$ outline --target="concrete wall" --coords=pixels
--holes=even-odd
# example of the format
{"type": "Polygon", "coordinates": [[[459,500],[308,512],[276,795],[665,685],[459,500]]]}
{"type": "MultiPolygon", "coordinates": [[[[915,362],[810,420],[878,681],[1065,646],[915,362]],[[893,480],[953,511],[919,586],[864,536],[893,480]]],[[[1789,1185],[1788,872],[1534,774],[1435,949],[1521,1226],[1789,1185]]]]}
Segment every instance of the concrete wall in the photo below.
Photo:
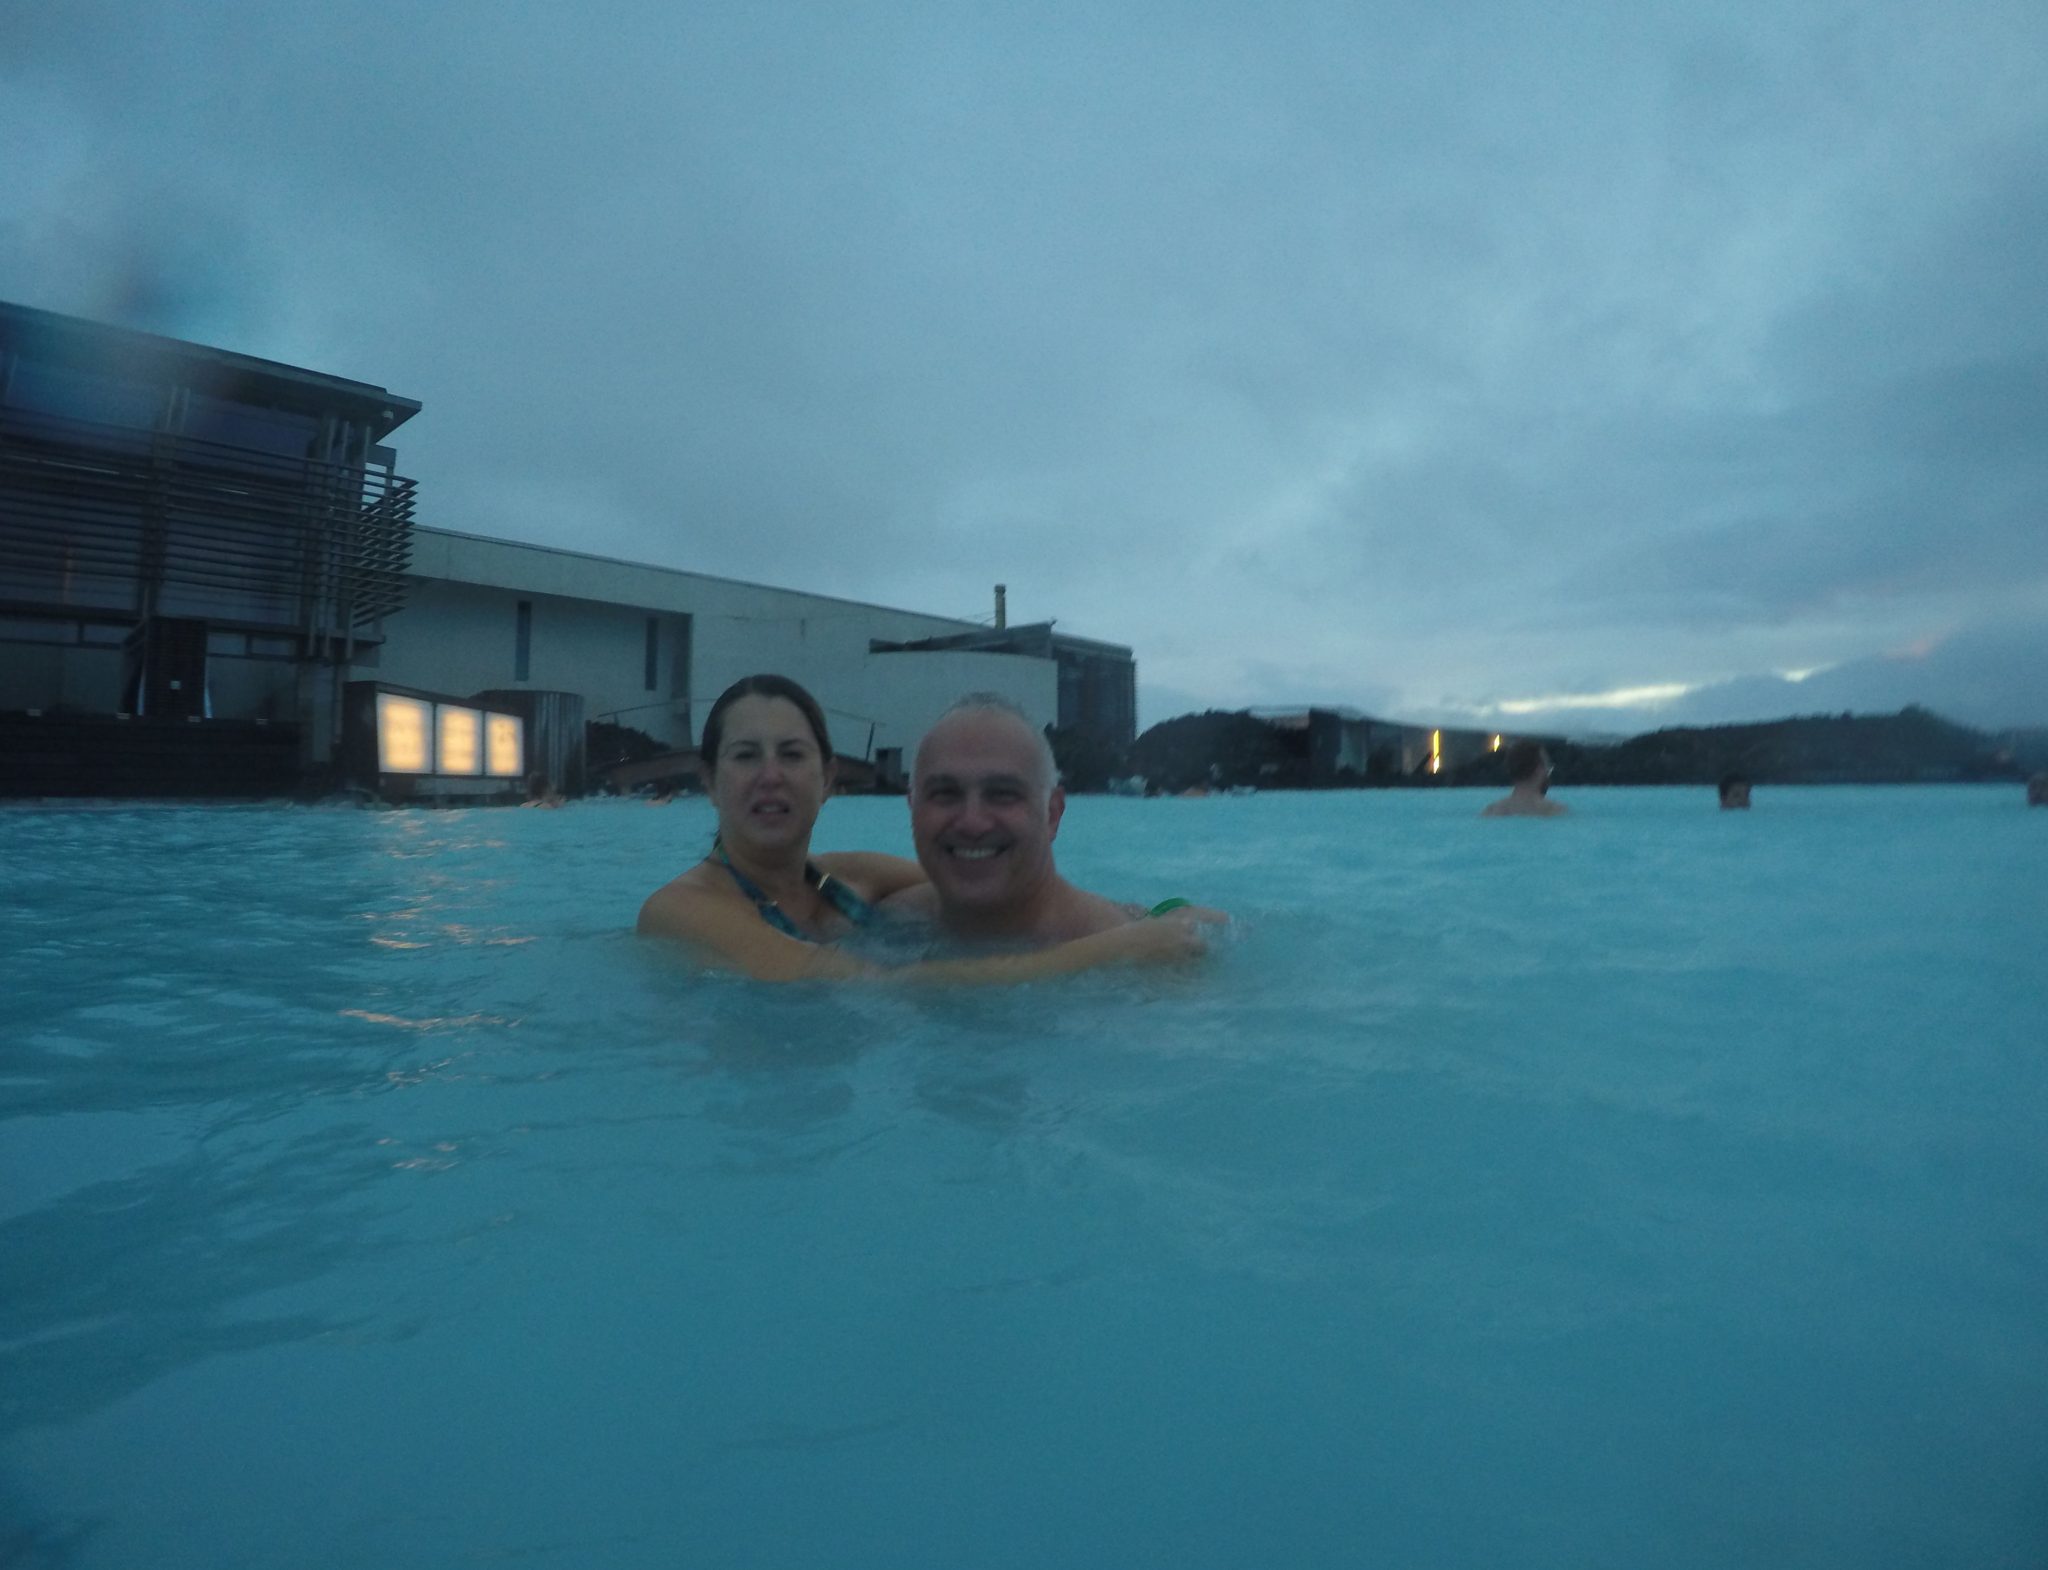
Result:
{"type": "Polygon", "coordinates": [[[1057,716],[1058,679],[1055,661],[1028,656],[960,651],[915,651],[867,656],[857,676],[859,687],[848,701],[865,704],[868,712],[885,717],[876,732],[875,747],[901,749],[906,764],[925,731],[954,701],[971,692],[994,692],[1017,704],[1040,727],[1051,724],[1057,716]]]}
{"type": "Polygon", "coordinates": [[[581,693],[589,719],[614,717],[676,748],[688,747],[716,694],[744,675],[767,671],[788,676],[813,692],[827,711],[836,749],[855,757],[898,748],[907,756],[932,720],[965,691],[998,691],[1043,725],[1057,715],[1057,669],[1050,658],[954,651],[871,654],[869,640],[910,641],[971,630],[974,623],[524,545],[422,529],[416,532],[408,606],[385,621],[378,661],[358,664],[351,675],[449,693],[526,688],[581,693]],[[527,681],[514,680],[518,602],[533,605],[527,681]],[[645,688],[646,624],[650,614],[660,620],[656,691],[645,688]]]}

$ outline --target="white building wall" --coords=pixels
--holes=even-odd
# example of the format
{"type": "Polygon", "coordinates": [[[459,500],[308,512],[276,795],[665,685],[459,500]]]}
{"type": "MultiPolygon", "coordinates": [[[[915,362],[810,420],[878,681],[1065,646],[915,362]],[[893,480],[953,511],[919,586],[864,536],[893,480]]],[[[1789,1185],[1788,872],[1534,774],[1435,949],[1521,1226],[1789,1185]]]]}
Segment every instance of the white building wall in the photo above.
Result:
{"type": "Polygon", "coordinates": [[[566,691],[584,696],[586,720],[612,716],[675,746],[685,746],[674,685],[674,651],[687,623],[682,618],[637,607],[601,604],[549,594],[429,580],[411,585],[405,610],[387,620],[376,666],[358,666],[355,676],[459,695],[492,689],[566,691]],[[661,640],[654,691],[645,686],[645,628],[651,613],[659,619],[661,640]],[[532,605],[527,679],[515,677],[519,603],[532,605]]]}
{"type": "MultiPolygon", "coordinates": [[[[994,692],[1016,704],[1040,727],[1053,723],[1057,715],[1057,668],[1052,660],[1011,654],[964,651],[917,651],[866,656],[860,669],[849,674],[849,704],[864,704],[869,713],[885,717],[875,731],[875,749],[899,748],[907,764],[919,740],[937,718],[960,697],[972,692],[994,692]]],[[[858,753],[859,747],[848,748],[834,737],[841,749],[858,753]]]]}
{"type": "Polygon", "coordinates": [[[590,720],[613,716],[673,747],[688,747],[713,699],[735,680],[759,672],[781,673],[808,688],[827,711],[837,749],[855,757],[895,747],[907,758],[932,720],[964,692],[992,690],[1012,700],[1041,725],[1057,716],[1057,669],[1052,659],[964,651],[870,652],[870,640],[907,641],[975,630],[971,622],[423,528],[416,531],[407,607],[386,621],[377,665],[359,665],[353,675],[457,695],[498,688],[566,691],[582,694],[590,720]],[[515,681],[517,604],[532,603],[528,676],[515,681]],[[656,691],[645,688],[646,622],[650,615],[661,618],[656,691]],[[688,637],[687,660],[677,661],[678,646],[688,637]]]}

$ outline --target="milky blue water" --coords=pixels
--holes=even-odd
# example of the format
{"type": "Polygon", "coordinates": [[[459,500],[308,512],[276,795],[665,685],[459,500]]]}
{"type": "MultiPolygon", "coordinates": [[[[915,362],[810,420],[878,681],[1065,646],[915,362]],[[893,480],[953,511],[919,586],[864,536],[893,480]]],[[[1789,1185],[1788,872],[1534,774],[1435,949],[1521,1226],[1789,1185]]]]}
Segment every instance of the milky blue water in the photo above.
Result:
{"type": "MultiPolygon", "coordinates": [[[[1236,912],[1233,936],[1198,973],[1098,977],[977,996],[781,990],[687,974],[627,934],[640,897],[696,855],[711,828],[703,804],[438,813],[219,807],[0,811],[0,1563],[10,1567],[1331,1566],[2041,1566],[2048,1542],[2048,819],[2010,788],[1762,790],[1750,815],[1720,815],[1705,791],[1581,791],[1566,822],[1478,822],[1472,793],[1274,795],[1201,801],[1075,800],[1058,845],[1071,875],[1124,898],[1184,894],[1236,912]]],[[[901,802],[840,799],[825,809],[819,847],[908,848],[901,802]]]]}

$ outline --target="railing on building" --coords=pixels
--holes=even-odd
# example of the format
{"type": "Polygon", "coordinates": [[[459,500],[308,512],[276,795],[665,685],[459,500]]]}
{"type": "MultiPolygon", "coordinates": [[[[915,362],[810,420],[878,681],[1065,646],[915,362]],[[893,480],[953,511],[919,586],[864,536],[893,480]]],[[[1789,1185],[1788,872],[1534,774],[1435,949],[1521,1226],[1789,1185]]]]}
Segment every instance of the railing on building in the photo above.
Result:
{"type": "Polygon", "coordinates": [[[160,432],[93,424],[16,409],[0,410],[0,600],[25,610],[64,610],[129,617],[175,616],[297,632],[308,657],[342,658],[358,632],[403,606],[416,482],[373,466],[282,455],[160,432]]]}

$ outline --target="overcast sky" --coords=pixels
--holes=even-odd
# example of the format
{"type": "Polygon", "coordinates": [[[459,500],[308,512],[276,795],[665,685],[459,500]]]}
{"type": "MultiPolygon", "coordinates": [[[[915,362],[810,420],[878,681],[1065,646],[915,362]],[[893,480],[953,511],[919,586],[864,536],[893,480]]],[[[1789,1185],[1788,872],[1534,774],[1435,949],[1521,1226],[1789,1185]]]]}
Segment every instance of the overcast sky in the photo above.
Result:
{"type": "Polygon", "coordinates": [[[0,7],[0,296],[381,383],[426,405],[394,439],[431,523],[947,614],[986,617],[1001,581],[1013,615],[1136,648],[1145,723],[1191,708],[1330,701],[1392,716],[1584,731],[1923,702],[1977,723],[2048,723],[2048,16],[2040,0],[1545,4],[1152,4],[395,3],[307,9],[266,0],[43,0],[0,7]]]}

